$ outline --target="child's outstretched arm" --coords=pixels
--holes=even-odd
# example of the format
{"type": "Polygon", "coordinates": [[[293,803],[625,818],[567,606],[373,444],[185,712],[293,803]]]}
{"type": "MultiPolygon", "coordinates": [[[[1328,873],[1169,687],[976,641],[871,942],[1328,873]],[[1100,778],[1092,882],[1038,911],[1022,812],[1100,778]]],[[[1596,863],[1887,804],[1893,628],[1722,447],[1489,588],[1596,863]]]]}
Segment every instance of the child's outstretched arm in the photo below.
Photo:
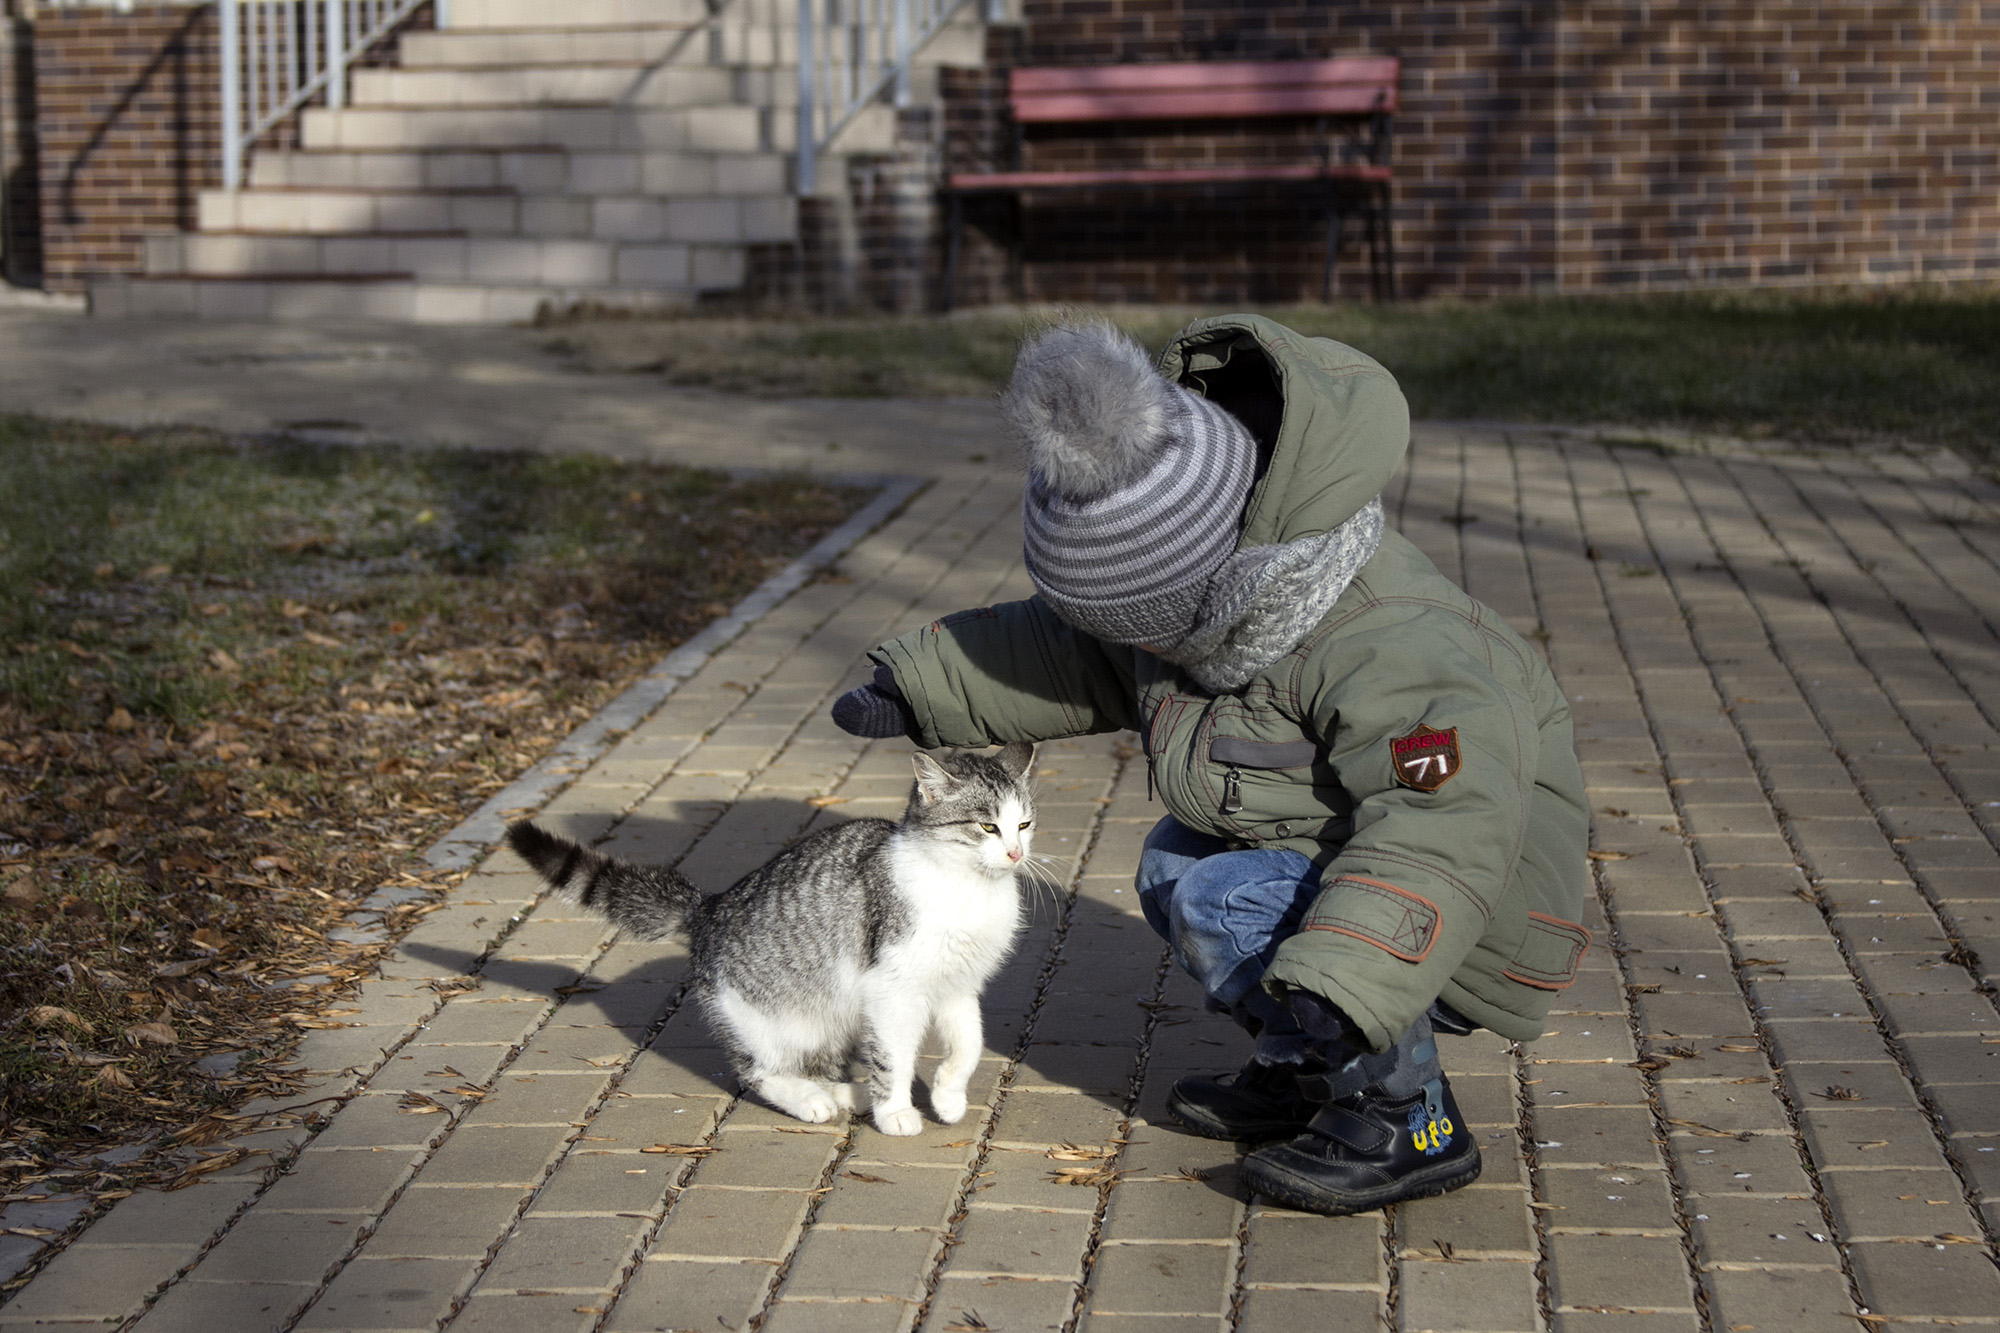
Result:
{"type": "Polygon", "coordinates": [[[835,705],[834,721],[857,734],[905,734],[922,747],[974,747],[1020,740],[1037,741],[1135,726],[1132,648],[1102,642],[1063,623],[1039,598],[956,612],[873,650],[868,657],[879,666],[875,682],[842,697],[835,705]],[[904,725],[884,732],[891,708],[902,709],[904,725]]]}

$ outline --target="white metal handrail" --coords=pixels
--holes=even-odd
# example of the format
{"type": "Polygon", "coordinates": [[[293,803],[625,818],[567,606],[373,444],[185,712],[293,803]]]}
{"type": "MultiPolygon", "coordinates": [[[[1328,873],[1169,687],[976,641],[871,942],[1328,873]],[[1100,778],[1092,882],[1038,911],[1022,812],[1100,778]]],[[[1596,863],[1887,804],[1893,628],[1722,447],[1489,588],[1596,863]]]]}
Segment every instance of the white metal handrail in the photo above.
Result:
{"type": "Polygon", "coordinates": [[[259,136],[324,92],[326,106],[337,109],[345,105],[349,65],[426,3],[434,3],[436,27],[448,27],[448,0],[220,0],[223,183],[230,191],[241,188],[248,154],[259,136]]]}
{"type": "MultiPolygon", "coordinates": [[[[914,55],[970,0],[798,0],[798,134],[796,186],[799,195],[812,194],[816,188],[817,157],[863,108],[887,95],[895,107],[910,104],[910,70],[914,55]]],[[[998,21],[1004,0],[982,0],[983,17],[989,22],[998,21]]]]}

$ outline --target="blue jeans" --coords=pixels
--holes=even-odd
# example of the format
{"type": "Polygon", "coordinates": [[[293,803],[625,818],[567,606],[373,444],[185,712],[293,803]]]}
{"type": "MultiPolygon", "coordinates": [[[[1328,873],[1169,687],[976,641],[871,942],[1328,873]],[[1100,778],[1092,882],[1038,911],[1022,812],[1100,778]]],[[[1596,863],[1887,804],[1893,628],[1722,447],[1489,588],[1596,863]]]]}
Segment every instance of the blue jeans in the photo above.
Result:
{"type": "Polygon", "coordinates": [[[1428,1016],[1421,1016],[1389,1050],[1344,1060],[1350,1053],[1317,1051],[1286,1007],[1258,984],[1281,942],[1295,933],[1320,889],[1320,874],[1306,855],[1283,849],[1230,850],[1219,838],[1193,831],[1167,816],[1150,831],[1142,851],[1135,887],[1147,922],[1169,942],[1175,961],[1202,986],[1215,1007],[1258,1029],[1256,1059],[1275,1064],[1320,1060],[1340,1067],[1333,1077],[1336,1098],[1378,1084],[1392,1097],[1409,1096],[1442,1073],[1428,1016]]]}

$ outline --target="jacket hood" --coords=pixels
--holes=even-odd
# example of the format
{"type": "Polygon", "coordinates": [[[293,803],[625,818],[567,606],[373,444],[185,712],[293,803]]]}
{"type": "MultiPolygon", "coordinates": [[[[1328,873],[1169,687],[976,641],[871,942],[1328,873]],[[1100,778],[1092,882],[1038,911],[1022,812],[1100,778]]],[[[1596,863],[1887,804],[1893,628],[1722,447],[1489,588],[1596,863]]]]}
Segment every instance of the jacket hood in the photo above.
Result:
{"type": "Polygon", "coordinates": [[[1277,427],[1266,467],[1249,495],[1238,549],[1285,543],[1333,530],[1380,494],[1403,460],[1409,441],[1409,407],[1393,376],[1370,356],[1330,339],[1306,337],[1260,315],[1234,314],[1203,318],[1186,327],[1170,341],[1157,362],[1163,374],[1252,418],[1213,390],[1225,378],[1235,382],[1248,370],[1240,361],[1247,357],[1267,363],[1281,401],[1277,427]]]}

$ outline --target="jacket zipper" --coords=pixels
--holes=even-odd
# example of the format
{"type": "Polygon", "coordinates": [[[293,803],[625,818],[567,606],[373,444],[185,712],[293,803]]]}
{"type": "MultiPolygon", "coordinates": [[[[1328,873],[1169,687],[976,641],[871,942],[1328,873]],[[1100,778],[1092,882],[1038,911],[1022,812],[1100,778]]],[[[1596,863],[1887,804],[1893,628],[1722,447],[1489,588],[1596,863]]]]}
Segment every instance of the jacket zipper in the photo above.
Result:
{"type": "Polygon", "coordinates": [[[1224,796],[1220,808],[1222,813],[1232,815],[1241,811],[1243,807],[1240,785],[1240,774],[1235,765],[1226,767],[1224,796]]]}

